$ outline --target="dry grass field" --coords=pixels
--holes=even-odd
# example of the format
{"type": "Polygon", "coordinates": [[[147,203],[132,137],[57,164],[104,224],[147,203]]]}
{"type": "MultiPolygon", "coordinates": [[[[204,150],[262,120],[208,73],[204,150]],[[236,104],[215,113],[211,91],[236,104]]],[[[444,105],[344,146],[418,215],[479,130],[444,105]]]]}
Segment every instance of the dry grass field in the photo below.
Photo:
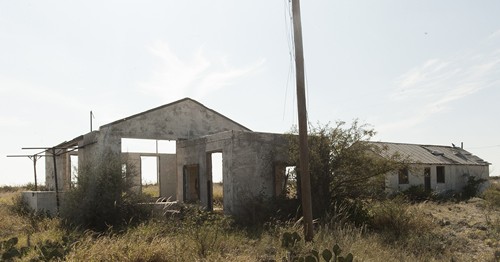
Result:
{"type": "MultiPolygon", "coordinates": [[[[194,212],[185,214],[182,219],[171,217],[156,217],[120,232],[110,230],[104,233],[64,228],[60,219],[33,215],[20,210],[18,200],[20,189],[12,190],[0,190],[0,242],[16,237],[18,241],[12,248],[23,251],[22,255],[14,257],[13,261],[193,261],[281,261],[292,253],[299,255],[308,254],[311,249],[321,250],[332,247],[336,242],[343,249],[343,253],[351,252],[354,256],[354,261],[499,261],[500,253],[500,201],[496,201],[500,195],[500,184],[495,184],[480,198],[474,198],[464,202],[424,202],[413,204],[398,200],[371,203],[372,225],[368,227],[357,227],[341,223],[326,223],[316,225],[317,232],[313,244],[300,241],[291,249],[282,247],[282,237],[285,232],[296,232],[302,235],[300,223],[273,221],[256,230],[233,225],[231,219],[217,214],[194,212]]],[[[0,247],[0,256],[7,254],[5,242],[0,247]]]]}

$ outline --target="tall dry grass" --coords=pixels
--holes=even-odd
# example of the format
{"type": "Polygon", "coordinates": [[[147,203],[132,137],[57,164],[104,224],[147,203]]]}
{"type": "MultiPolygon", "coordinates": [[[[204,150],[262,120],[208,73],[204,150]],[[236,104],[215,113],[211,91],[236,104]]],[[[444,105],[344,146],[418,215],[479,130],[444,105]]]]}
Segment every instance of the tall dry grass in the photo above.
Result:
{"type": "MultiPolygon", "coordinates": [[[[303,239],[301,222],[272,221],[261,227],[253,228],[241,228],[234,225],[229,217],[214,213],[203,212],[196,209],[185,208],[183,212],[173,217],[156,217],[134,226],[130,226],[122,231],[109,230],[103,233],[98,233],[91,231],[67,231],[62,229],[59,218],[37,217],[14,212],[18,193],[4,194],[0,199],[0,241],[16,236],[20,238],[17,247],[30,246],[30,250],[19,261],[40,260],[40,249],[48,240],[64,248],[64,261],[281,261],[290,251],[281,245],[281,238],[285,232],[297,232],[303,239]]],[[[302,241],[295,247],[297,254],[308,254],[311,249],[321,250],[339,244],[345,254],[352,253],[356,261],[449,261],[453,258],[462,261],[494,261],[494,248],[487,252],[470,249],[464,241],[445,231],[428,216],[429,205],[410,204],[401,200],[392,200],[388,202],[371,202],[370,210],[374,220],[370,226],[358,227],[343,223],[330,223],[316,224],[316,235],[313,242],[307,243],[302,241]]],[[[497,213],[491,213],[492,217],[498,218],[497,213]]]]}
{"type": "Polygon", "coordinates": [[[221,182],[219,183],[213,183],[213,205],[215,209],[222,209],[223,207],[223,183],[221,182]]]}

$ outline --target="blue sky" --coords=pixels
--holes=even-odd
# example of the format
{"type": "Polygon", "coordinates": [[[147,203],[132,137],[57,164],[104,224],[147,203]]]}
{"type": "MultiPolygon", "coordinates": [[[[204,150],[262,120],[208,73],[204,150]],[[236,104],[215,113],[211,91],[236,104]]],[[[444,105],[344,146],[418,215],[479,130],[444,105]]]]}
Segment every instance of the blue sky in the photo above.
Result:
{"type": "MultiPolygon", "coordinates": [[[[51,146],[89,131],[89,110],[95,113],[94,127],[185,97],[190,97],[256,131],[285,133],[297,120],[292,70],[290,24],[288,0],[226,1],[182,1],[0,1],[0,184],[24,184],[32,181],[32,163],[27,159],[5,158],[9,154],[35,153],[20,149],[27,146],[51,146]]],[[[303,0],[301,4],[309,113],[310,121],[324,123],[357,118],[372,125],[378,132],[376,140],[399,142],[448,145],[464,143],[464,148],[494,164],[490,168],[493,175],[500,175],[496,167],[500,161],[499,115],[500,79],[500,1],[367,1],[303,0]]],[[[42,175],[43,162],[38,167],[42,175]]]]}

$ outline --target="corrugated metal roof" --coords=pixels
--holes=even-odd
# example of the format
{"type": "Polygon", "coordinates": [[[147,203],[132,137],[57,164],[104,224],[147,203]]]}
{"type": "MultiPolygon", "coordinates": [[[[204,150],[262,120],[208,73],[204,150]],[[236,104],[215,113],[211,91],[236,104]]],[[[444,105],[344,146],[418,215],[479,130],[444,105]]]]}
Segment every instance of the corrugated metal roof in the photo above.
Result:
{"type": "Polygon", "coordinates": [[[439,165],[488,165],[491,164],[465,150],[458,147],[434,145],[405,144],[403,143],[378,142],[370,142],[375,144],[388,150],[383,151],[384,156],[390,156],[396,153],[404,157],[408,157],[411,162],[417,163],[439,165]]]}

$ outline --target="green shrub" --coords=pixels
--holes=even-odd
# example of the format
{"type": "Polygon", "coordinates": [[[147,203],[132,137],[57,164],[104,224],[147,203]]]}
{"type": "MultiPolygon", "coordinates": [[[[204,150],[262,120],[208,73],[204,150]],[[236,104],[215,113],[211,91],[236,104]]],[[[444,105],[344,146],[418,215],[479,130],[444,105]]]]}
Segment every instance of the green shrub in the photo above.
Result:
{"type": "Polygon", "coordinates": [[[281,246],[287,250],[286,256],[282,258],[282,261],[289,262],[295,261],[304,262],[318,262],[323,260],[327,262],[332,261],[347,262],[351,262],[353,259],[353,255],[350,253],[345,256],[340,256],[342,251],[338,244],[335,244],[331,250],[327,248],[322,251],[321,253],[315,249],[312,249],[309,253],[304,256],[300,256],[301,250],[303,247],[302,239],[297,232],[286,232],[282,234],[281,242],[281,246]]]}
{"type": "Polygon", "coordinates": [[[182,227],[181,232],[195,243],[196,251],[200,259],[206,259],[211,253],[220,252],[222,245],[221,238],[231,230],[232,221],[229,217],[216,213],[202,210],[198,207],[190,207],[183,209],[182,227]]]}
{"type": "Polygon", "coordinates": [[[466,200],[477,196],[478,194],[479,189],[482,183],[486,182],[487,180],[481,178],[477,178],[473,176],[469,176],[468,179],[467,183],[462,190],[461,195],[461,199],[466,200]]]}
{"type": "Polygon", "coordinates": [[[110,227],[119,228],[127,224],[140,222],[148,217],[151,213],[150,207],[143,203],[148,199],[141,194],[137,194],[130,190],[131,184],[126,180],[127,176],[131,175],[132,169],[122,170],[122,163],[119,157],[110,154],[106,154],[96,163],[86,163],[79,170],[78,182],[76,187],[66,193],[62,202],[61,211],[61,215],[66,225],[75,226],[100,231],[104,231],[110,227]]]}
{"type": "Polygon", "coordinates": [[[425,189],[423,185],[412,185],[406,190],[401,193],[409,200],[415,202],[427,200],[432,199],[433,195],[432,191],[425,190],[425,189]]]}
{"type": "Polygon", "coordinates": [[[484,199],[488,202],[490,206],[500,208],[500,183],[492,183],[490,186],[483,194],[484,199]]]}
{"type": "Polygon", "coordinates": [[[0,189],[0,193],[7,192],[15,192],[19,190],[19,189],[20,188],[16,187],[5,185],[6,186],[1,186],[0,189]]]}
{"type": "Polygon", "coordinates": [[[367,206],[364,202],[358,199],[343,199],[345,200],[336,202],[331,210],[331,212],[327,212],[326,216],[324,221],[334,225],[343,226],[347,224],[352,224],[356,226],[363,226],[370,222],[372,218],[369,211],[366,206],[367,206]]]}
{"type": "MultiPolygon", "coordinates": [[[[25,185],[24,188],[29,191],[35,191],[35,184],[33,183],[29,183],[25,185]]],[[[36,188],[36,191],[49,191],[47,187],[44,185],[42,185],[38,184],[36,188]]]]}

